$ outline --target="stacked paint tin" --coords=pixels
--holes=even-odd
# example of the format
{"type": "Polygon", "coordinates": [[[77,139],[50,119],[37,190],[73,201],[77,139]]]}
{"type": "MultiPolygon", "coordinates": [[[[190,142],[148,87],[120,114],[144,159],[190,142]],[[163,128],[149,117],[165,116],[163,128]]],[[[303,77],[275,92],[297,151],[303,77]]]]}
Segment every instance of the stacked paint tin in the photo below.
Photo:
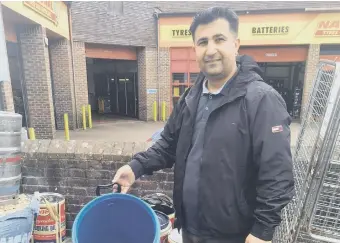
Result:
{"type": "Polygon", "coordinates": [[[66,225],[65,202],[65,197],[60,194],[48,192],[44,193],[40,193],[39,199],[40,203],[40,209],[34,227],[33,235],[32,239],[32,243],[46,243],[48,242],[61,243],[65,242],[66,238],[66,225]]]}
{"type": "Polygon", "coordinates": [[[35,192],[35,195],[29,195],[21,194],[16,197],[15,203],[9,203],[5,205],[0,205],[0,242],[12,242],[29,243],[32,236],[34,220],[39,211],[39,194],[35,192]]]}
{"type": "Polygon", "coordinates": [[[22,116],[19,114],[8,112],[0,111],[0,205],[5,205],[12,204],[16,202],[18,198],[21,180],[21,146],[22,116]]]}
{"type": "Polygon", "coordinates": [[[21,174],[21,143],[25,137],[24,130],[22,130],[22,116],[19,114],[0,111],[0,242],[14,242],[29,243],[32,235],[34,220],[39,211],[39,193],[35,193],[35,195],[30,195],[20,194],[21,174]]]}

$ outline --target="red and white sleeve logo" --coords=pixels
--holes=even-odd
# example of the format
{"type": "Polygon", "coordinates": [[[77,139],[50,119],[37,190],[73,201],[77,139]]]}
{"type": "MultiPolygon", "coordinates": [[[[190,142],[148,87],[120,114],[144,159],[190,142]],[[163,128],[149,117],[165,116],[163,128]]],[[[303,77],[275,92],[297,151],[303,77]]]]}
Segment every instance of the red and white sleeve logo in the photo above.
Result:
{"type": "Polygon", "coordinates": [[[276,126],[272,127],[272,133],[278,133],[283,131],[283,126],[281,125],[276,126]]]}

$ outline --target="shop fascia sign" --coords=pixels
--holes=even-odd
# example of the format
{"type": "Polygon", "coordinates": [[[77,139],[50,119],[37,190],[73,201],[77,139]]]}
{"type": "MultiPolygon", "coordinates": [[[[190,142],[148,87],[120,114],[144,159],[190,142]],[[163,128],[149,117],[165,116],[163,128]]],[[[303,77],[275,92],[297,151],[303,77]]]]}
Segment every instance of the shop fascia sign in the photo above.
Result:
{"type": "Polygon", "coordinates": [[[171,31],[173,39],[174,38],[185,38],[192,35],[190,30],[188,29],[172,29],[171,31]]]}
{"type": "Polygon", "coordinates": [[[41,15],[52,22],[56,25],[58,25],[58,20],[56,10],[56,4],[59,2],[51,1],[23,1],[23,4],[27,7],[31,9],[37,13],[41,15]]]}
{"type": "Polygon", "coordinates": [[[289,34],[289,26],[285,25],[279,26],[275,26],[268,25],[264,26],[253,26],[251,30],[253,35],[285,35],[289,34]]]}
{"type": "Polygon", "coordinates": [[[315,34],[316,37],[339,37],[340,35],[340,20],[335,20],[331,21],[328,20],[324,21],[320,21],[318,24],[315,34]]]}

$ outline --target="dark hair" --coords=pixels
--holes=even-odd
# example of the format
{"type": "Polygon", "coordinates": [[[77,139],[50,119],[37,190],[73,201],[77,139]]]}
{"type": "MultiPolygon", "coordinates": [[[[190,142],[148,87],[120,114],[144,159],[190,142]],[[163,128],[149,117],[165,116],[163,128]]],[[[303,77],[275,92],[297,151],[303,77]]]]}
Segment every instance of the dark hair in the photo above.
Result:
{"type": "Polygon", "coordinates": [[[196,14],[190,27],[190,31],[192,34],[192,38],[194,39],[195,32],[198,26],[204,24],[208,24],[216,20],[221,18],[227,20],[230,26],[230,30],[237,36],[238,35],[239,19],[236,13],[233,11],[225,7],[213,7],[202,11],[196,14]]]}

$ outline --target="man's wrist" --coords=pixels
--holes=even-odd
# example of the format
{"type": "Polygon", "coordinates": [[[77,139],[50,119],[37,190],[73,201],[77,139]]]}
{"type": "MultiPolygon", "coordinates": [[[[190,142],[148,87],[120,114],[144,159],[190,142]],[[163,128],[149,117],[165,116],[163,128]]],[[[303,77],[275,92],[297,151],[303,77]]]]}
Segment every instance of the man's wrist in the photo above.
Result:
{"type": "Polygon", "coordinates": [[[129,163],[128,164],[131,168],[135,176],[135,178],[136,180],[141,177],[144,173],[144,169],[142,165],[139,161],[135,160],[133,160],[129,163]]]}

